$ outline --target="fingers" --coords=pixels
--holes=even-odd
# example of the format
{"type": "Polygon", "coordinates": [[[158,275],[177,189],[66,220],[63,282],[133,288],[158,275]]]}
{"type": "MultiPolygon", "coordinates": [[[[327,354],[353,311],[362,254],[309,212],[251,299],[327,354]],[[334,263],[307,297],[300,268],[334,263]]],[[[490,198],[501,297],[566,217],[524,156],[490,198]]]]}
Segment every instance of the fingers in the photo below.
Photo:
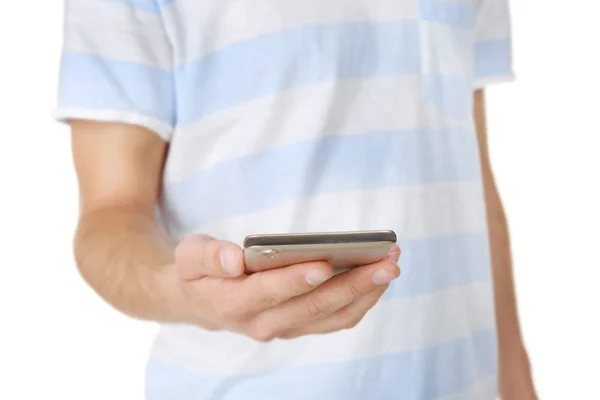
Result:
{"type": "Polygon", "coordinates": [[[381,295],[389,283],[400,275],[399,267],[393,260],[387,259],[377,263],[353,269],[343,274],[335,276],[318,288],[308,293],[294,298],[276,308],[269,309],[255,317],[252,322],[258,329],[271,329],[270,333],[263,336],[278,335],[313,324],[329,317],[350,304],[373,292],[377,292],[381,295]]]}
{"type": "Polygon", "coordinates": [[[254,315],[265,310],[279,305],[295,297],[308,293],[331,278],[334,273],[333,267],[325,261],[319,261],[292,265],[287,267],[256,273],[239,280],[222,280],[216,288],[225,297],[224,301],[228,303],[231,311],[239,317],[254,315]],[[235,294],[234,298],[227,294],[235,294]]]}
{"type": "Polygon", "coordinates": [[[194,280],[206,276],[225,278],[233,278],[243,275],[245,269],[243,258],[243,252],[240,247],[233,243],[225,241],[220,241],[206,235],[197,235],[187,238],[178,245],[175,252],[175,263],[182,278],[188,280],[194,280]]]}
{"type": "Polygon", "coordinates": [[[363,318],[366,314],[379,300],[385,291],[387,284],[380,289],[374,291],[362,297],[353,303],[340,310],[328,318],[322,319],[318,322],[291,330],[281,335],[281,338],[290,339],[308,335],[335,332],[341,330],[354,328],[363,318]]]}
{"type": "Polygon", "coordinates": [[[399,248],[393,248],[385,259],[377,263],[359,267],[335,276],[332,266],[324,261],[304,263],[248,275],[244,274],[243,250],[234,243],[216,240],[209,236],[199,235],[184,240],[177,248],[175,254],[175,263],[179,277],[189,283],[188,297],[199,308],[195,314],[207,317],[216,326],[244,333],[260,341],[267,341],[277,337],[294,337],[308,334],[329,332],[354,326],[377,301],[392,280],[401,275],[397,264],[400,254],[399,248]]]}
{"type": "Polygon", "coordinates": [[[398,263],[400,258],[401,252],[401,248],[397,245],[395,245],[389,252],[387,256],[387,259],[395,263],[398,263]]]}

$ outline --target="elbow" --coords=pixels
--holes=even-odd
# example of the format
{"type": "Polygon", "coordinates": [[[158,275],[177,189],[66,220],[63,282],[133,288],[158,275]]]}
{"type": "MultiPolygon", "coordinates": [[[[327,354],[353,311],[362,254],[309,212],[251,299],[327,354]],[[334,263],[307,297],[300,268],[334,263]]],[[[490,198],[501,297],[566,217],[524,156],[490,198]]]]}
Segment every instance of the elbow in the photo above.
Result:
{"type": "Polygon", "coordinates": [[[78,272],[82,279],[97,292],[102,295],[104,293],[108,278],[106,274],[110,269],[104,265],[104,259],[98,251],[98,245],[96,236],[92,230],[88,229],[84,224],[80,224],[73,239],[72,248],[74,262],[78,272]]]}
{"type": "Polygon", "coordinates": [[[499,209],[488,211],[488,217],[487,217],[490,228],[495,229],[499,228],[504,230],[508,227],[508,222],[507,217],[503,209],[499,209]]]}
{"type": "Polygon", "coordinates": [[[94,275],[89,254],[90,250],[78,232],[73,239],[72,248],[72,252],[75,265],[79,274],[84,281],[94,289],[98,290],[98,280],[94,275]]]}

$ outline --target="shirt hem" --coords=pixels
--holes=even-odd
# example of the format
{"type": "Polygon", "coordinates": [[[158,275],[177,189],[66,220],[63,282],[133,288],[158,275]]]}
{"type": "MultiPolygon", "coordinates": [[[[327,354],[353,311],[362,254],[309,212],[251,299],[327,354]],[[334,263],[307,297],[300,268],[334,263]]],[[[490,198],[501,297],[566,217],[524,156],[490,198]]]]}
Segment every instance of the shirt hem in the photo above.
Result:
{"type": "Polygon", "coordinates": [[[133,112],[129,112],[114,110],[97,110],[82,108],[66,108],[62,109],[57,109],[52,112],[52,117],[56,120],[65,124],[68,120],[77,119],[104,122],[119,122],[143,127],[153,132],[166,142],[170,142],[173,132],[173,127],[167,123],[152,117],[133,112]]]}
{"type": "Polygon", "coordinates": [[[514,73],[508,73],[510,74],[499,75],[486,77],[479,79],[475,80],[473,86],[475,90],[482,89],[486,86],[494,84],[502,83],[506,83],[514,81],[516,77],[514,73]]]}

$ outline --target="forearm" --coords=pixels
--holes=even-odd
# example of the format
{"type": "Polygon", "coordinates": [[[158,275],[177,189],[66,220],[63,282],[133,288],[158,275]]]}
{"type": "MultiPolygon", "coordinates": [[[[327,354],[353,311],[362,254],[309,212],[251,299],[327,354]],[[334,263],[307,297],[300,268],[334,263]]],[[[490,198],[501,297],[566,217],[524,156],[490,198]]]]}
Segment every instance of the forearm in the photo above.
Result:
{"type": "Polygon", "coordinates": [[[493,278],[500,358],[500,364],[503,365],[504,358],[509,358],[522,351],[522,342],[518,316],[513,274],[508,226],[504,210],[499,196],[494,184],[491,182],[487,184],[486,191],[487,214],[493,278]]]}
{"type": "Polygon", "coordinates": [[[82,276],[98,294],[110,304],[121,311],[136,318],[166,321],[177,320],[169,304],[164,279],[158,279],[163,269],[173,262],[174,242],[155,221],[153,213],[149,210],[145,211],[135,206],[110,206],[82,214],[74,240],[75,257],[78,268],[82,276]]]}
{"type": "Polygon", "coordinates": [[[523,344],[519,322],[514,284],[510,245],[508,226],[501,201],[492,178],[486,184],[487,217],[489,226],[489,233],[495,303],[496,319],[498,336],[500,396],[506,400],[519,399],[535,399],[535,390],[531,378],[531,371],[528,356],[523,344]]]}
{"type": "Polygon", "coordinates": [[[500,395],[507,400],[524,400],[535,399],[535,391],[532,381],[528,357],[523,345],[519,323],[513,275],[509,234],[508,226],[504,210],[495,182],[488,153],[484,96],[483,91],[476,91],[474,99],[474,111],[480,154],[487,216],[491,258],[497,330],[498,334],[500,395]]]}

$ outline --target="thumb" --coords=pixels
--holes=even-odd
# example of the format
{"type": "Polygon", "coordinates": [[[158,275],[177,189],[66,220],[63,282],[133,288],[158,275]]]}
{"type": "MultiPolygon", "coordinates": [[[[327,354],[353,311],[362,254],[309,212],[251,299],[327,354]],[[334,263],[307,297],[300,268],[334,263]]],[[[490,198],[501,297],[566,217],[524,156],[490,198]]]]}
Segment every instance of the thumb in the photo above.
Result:
{"type": "Polygon", "coordinates": [[[195,235],[184,239],[177,247],[175,251],[175,263],[181,277],[187,280],[194,280],[205,276],[225,278],[232,278],[240,276],[244,274],[245,268],[242,248],[231,242],[218,240],[206,235],[195,235]]]}

